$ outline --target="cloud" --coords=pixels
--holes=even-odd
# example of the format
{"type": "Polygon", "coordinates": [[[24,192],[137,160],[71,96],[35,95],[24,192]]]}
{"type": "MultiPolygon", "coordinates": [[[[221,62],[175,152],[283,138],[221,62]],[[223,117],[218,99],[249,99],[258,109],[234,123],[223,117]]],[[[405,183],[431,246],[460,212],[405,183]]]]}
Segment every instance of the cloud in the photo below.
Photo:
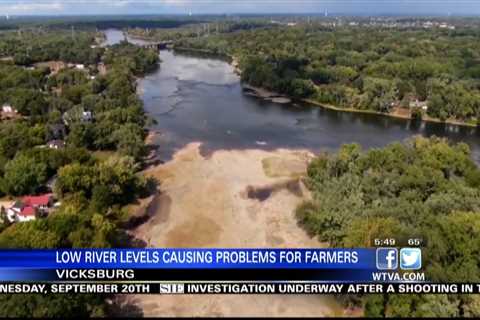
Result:
{"type": "Polygon", "coordinates": [[[64,3],[60,1],[37,2],[31,1],[2,1],[0,4],[0,13],[9,14],[31,14],[37,12],[62,12],[64,9],[64,3]]]}

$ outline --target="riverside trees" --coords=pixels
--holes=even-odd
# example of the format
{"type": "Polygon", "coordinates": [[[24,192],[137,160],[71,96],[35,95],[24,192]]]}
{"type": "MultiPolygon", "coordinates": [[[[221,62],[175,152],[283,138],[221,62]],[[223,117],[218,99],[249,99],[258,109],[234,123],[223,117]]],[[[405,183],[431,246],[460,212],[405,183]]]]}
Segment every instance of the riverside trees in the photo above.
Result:
{"type": "MultiPolygon", "coordinates": [[[[297,210],[297,218],[308,232],[335,247],[370,247],[375,238],[395,238],[404,244],[408,238],[424,238],[425,246],[423,259],[424,270],[431,281],[473,282],[480,281],[480,225],[478,217],[480,213],[480,169],[471,161],[469,147],[462,143],[453,145],[443,139],[435,138],[429,139],[418,137],[402,143],[395,143],[383,148],[363,152],[357,144],[343,146],[336,154],[323,154],[316,158],[308,168],[307,184],[313,193],[313,200],[302,205],[297,210]]],[[[382,297],[368,296],[364,298],[366,316],[449,316],[465,314],[467,310],[471,314],[480,315],[477,300],[461,296],[391,296],[382,297]]]]}
{"type": "Polygon", "coordinates": [[[239,61],[243,80],[255,86],[259,86],[300,98],[308,98],[323,103],[344,107],[389,112],[396,106],[409,106],[409,102],[425,101],[428,106],[427,115],[444,120],[451,119],[474,122],[478,119],[480,112],[479,68],[479,35],[475,28],[466,27],[455,30],[433,29],[387,29],[367,26],[357,27],[326,27],[317,23],[300,23],[294,27],[273,25],[263,28],[216,34],[202,37],[192,37],[184,36],[177,40],[175,46],[186,48],[207,49],[214,53],[235,56],[239,61]]]}

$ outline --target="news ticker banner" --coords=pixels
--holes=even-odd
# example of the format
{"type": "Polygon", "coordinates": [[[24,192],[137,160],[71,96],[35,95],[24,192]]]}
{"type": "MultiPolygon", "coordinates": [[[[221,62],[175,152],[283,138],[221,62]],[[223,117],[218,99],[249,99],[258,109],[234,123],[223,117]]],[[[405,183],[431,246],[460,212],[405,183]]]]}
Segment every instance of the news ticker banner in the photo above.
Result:
{"type": "Polygon", "coordinates": [[[307,282],[216,282],[194,282],[160,283],[153,282],[143,283],[44,283],[0,283],[0,294],[164,294],[168,295],[177,294],[305,294],[386,294],[480,294],[480,284],[460,283],[382,283],[375,284],[369,283],[364,284],[356,283],[329,283],[307,282]]]}
{"type": "Polygon", "coordinates": [[[480,293],[480,284],[441,284],[429,283],[422,272],[422,257],[420,248],[332,249],[166,249],[66,249],[44,250],[0,250],[0,293],[19,294],[31,293],[46,294],[86,293],[107,294],[316,294],[401,293],[480,293]]]}
{"type": "MultiPolygon", "coordinates": [[[[425,280],[421,273],[410,273],[406,271],[421,270],[421,252],[409,252],[403,259],[404,249],[389,248],[367,249],[252,249],[168,249],[65,249],[43,250],[0,250],[0,281],[6,282],[11,281],[25,282],[32,281],[182,281],[314,281],[337,282],[384,282],[421,281],[425,280]],[[406,273],[410,278],[405,278],[406,273]]],[[[420,250],[415,247],[408,250],[420,250]]]]}

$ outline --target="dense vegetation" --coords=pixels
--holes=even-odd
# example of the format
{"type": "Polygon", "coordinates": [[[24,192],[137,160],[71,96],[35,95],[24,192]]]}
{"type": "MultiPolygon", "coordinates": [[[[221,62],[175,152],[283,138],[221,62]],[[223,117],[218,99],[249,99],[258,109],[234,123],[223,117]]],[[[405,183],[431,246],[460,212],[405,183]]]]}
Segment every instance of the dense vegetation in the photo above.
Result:
{"type": "MultiPolygon", "coordinates": [[[[129,245],[129,238],[121,227],[126,222],[125,206],[147,192],[148,182],[137,174],[145,151],[144,145],[146,118],[141,100],[136,95],[136,76],[140,76],[156,67],[158,63],[157,51],[135,47],[125,42],[105,49],[95,44],[95,34],[86,32],[76,33],[73,39],[63,31],[26,31],[0,34],[0,55],[14,57],[0,62],[0,105],[10,105],[19,112],[0,121],[0,196],[13,197],[46,192],[48,180],[55,179],[54,191],[62,205],[47,217],[28,222],[10,224],[3,209],[0,214],[0,248],[43,248],[124,247],[129,245]],[[50,60],[60,60],[64,63],[59,70],[52,70],[47,66],[32,66],[33,62],[43,62],[50,60]],[[52,149],[45,146],[50,139],[65,140],[66,148],[52,149]],[[68,66],[67,62],[86,64],[80,68],[68,66]],[[108,156],[98,156],[94,151],[101,151],[108,156]]],[[[107,312],[104,295],[65,296],[1,295],[0,316],[104,316],[107,312]]]]}
{"type": "MultiPolygon", "coordinates": [[[[139,161],[145,153],[144,143],[146,118],[141,101],[136,94],[135,77],[151,70],[157,65],[158,57],[155,51],[138,48],[125,42],[110,48],[103,56],[103,62],[108,70],[106,74],[98,73],[97,64],[89,65],[86,70],[78,70],[74,68],[65,68],[56,73],[50,73],[49,67],[26,68],[8,61],[0,64],[0,104],[9,104],[19,112],[20,118],[0,122],[0,194],[19,195],[35,191],[56,173],[57,168],[68,163],[57,158],[71,158],[68,154],[76,154],[77,148],[85,148],[89,150],[111,150],[139,161]],[[67,143],[66,151],[46,150],[37,150],[33,153],[32,148],[43,145],[50,139],[65,139],[67,143]],[[85,122],[83,112],[91,112],[93,119],[85,122]],[[26,177],[31,172],[32,176],[26,177]]],[[[44,40],[48,45],[54,36],[47,34],[44,40]]],[[[98,49],[89,47],[91,43],[85,43],[86,51],[98,49]]],[[[37,34],[37,41],[41,44],[42,36],[37,34]]],[[[70,45],[57,43],[61,48],[70,45]]]]}
{"type": "Polygon", "coordinates": [[[145,38],[157,41],[167,41],[165,40],[175,41],[181,38],[189,38],[203,36],[208,36],[212,34],[225,33],[229,33],[242,30],[252,30],[252,29],[268,27],[270,23],[264,19],[243,19],[238,21],[220,20],[213,22],[208,22],[196,21],[198,22],[179,26],[174,28],[143,28],[139,26],[126,30],[133,37],[145,38]]]}
{"type": "MultiPolygon", "coordinates": [[[[426,248],[423,252],[424,267],[428,278],[433,281],[470,282],[480,282],[480,170],[471,160],[468,146],[464,144],[450,145],[446,140],[435,138],[429,139],[417,137],[404,143],[395,143],[383,148],[362,152],[358,144],[344,145],[337,154],[324,154],[315,159],[308,168],[307,184],[313,193],[313,200],[297,208],[298,221],[312,234],[336,247],[371,247],[374,239],[396,238],[399,243],[406,243],[407,238],[423,238],[426,248]]],[[[439,295],[405,296],[365,296],[365,313],[369,316],[425,316],[436,317],[467,316],[480,316],[480,296],[445,296],[439,295]]]]}
{"type": "Polygon", "coordinates": [[[215,33],[201,37],[183,37],[176,42],[176,46],[210,50],[214,53],[232,56],[239,60],[243,80],[255,86],[260,86],[298,98],[304,98],[339,107],[374,111],[386,113],[392,112],[396,107],[417,108],[424,105],[429,106],[425,116],[446,120],[457,120],[475,123],[480,115],[479,28],[435,29],[412,28],[408,29],[388,29],[377,27],[324,26],[317,23],[301,23],[295,26],[273,26],[251,30],[226,33],[215,33]],[[417,100],[424,103],[416,104],[417,100]]]}
{"type": "Polygon", "coordinates": [[[60,31],[69,30],[72,26],[76,29],[81,30],[92,31],[96,29],[104,30],[110,28],[122,29],[127,28],[177,28],[186,25],[204,22],[204,17],[183,17],[178,15],[172,16],[159,16],[155,17],[151,15],[141,16],[143,15],[115,15],[117,16],[110,15],[74,16],[76,15],[66,16],[45,16],[40,15],[36,16],[17,16],[13,19],[0,19],[0,30],[16,30],[20,28],[28,28],[32,29],[41,28],[47,28],[50,30],[60,31]]]}
{"type": "Polygon", "coordinates": [[[0,57],[9,56],[13,57],[16,64],[21,65],[28,65],[37,62],[55,60],[60,60],[66,62],[88,64],[95,64],[100,61],[102,50],[101,48],[90,48],[94,40],[94,34],[85,32],[73,32],[64,31],[54,32],[43,31],[36,32],[25,30],[6,32],[0,34],[0,57]]]}

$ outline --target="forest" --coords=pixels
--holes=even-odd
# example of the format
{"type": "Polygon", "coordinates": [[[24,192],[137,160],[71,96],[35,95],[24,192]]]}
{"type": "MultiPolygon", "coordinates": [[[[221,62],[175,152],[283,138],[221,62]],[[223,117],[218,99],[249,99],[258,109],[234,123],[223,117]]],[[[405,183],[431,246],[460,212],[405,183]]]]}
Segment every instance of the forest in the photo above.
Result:
{"type": "Polygon", "coordinates": [[[54,60],[60,60],[66,62],[88,64],[95,64],[99,62],[102,52],[102,48],[91,48],[95,40],[95,33],[87,32],[72,32],[67,30],[51,32],[41,26],[38,30],[20,29],[15,31],[0,33],[0,57],[13,57],[15,65],[30,65],[36,62],[40,62],[54,60]]]}
{"type": "Polygon", "coordinates": [[[178,28],[182,26],[204,22],[204,17],[184,17],[177,15],[163,15],[159,16],[145,15],[89,15],[78,16],[74,15],[64,16],[45,16],[40,15],[36,16],[17,16],[13,19],[0,19],[0,30],[15,30],[27,28],[33,29],[42,28],[48,28],[49,30],[62,31],[69,30],[73,27],[78,30],[91,31],[98,29],[102,30],[110,28],[115,28],[119,29],[128,28],[161,28],[165,29],[178,28]]]}
{"type": "Polygon", "coordinates": [[[156,41],[176,41],[180,39],[208,36],[211,34],[228,33],[244,30],[251,30],[259,28],[265,28],[269,26],[269,23],[263,18],[255,18],[243,19],[236,21],[232,21],[225,19],[218,19],[214,22],[210,21],[192,21],[175,27],[167,28],[145,28],[140,26],[130,27],[127,30],[128,34],[134,37],[148,39],[156,41]]]}
{"type": "MultiPolygon", "coordinates": [[[[15,109],[5,118],[3,110],[0,125],[0,198],[7,199],[44,193],[50,180],[56,180],[52,188],[61,205],[46,217],[27,222],[11,223],[6,217],[5,207],[0,211],[0,248],[56,248],[123,247],[131,245],[131,238],[122,227],[128,217],[125,206],[146,195],[154,182],[139,175],[146,149],[144,141],[148,119],[143,110],[143,105],[136,93],[136,77],[141,76],[157,67],[159,62],[158,51],[133,46],[125,42],[105,48],[98,45],[96,32],[77,32],[43,29],[0,33],[0,74],[0,105],[15,109]],[[49,140],[64,141],[64,147],[57,148],[46,147],[49,140]]],[[[108,310],[104,295],[57,296],[1,295],[0,300],[0,316],[34,316],[38,317],[105,316],[108,310]]]]}
{"type": "MultiPolygon", "coordinates": [[[[463,143],[452,144],[443,139],[415,137],[403,142],[394,143],[384,148],[364,151],[356,144],[344,145],[336,154],[321,154],[309,165],[306,183],[313,194],[313,200],[302,204],[297,210],[296,215],[300,224],[312,235],[334,247],[372,247],[375,239],[396,238],[397,242],[405,244],[409,238],[423,238],[423,266],[428,280],[435,282],[476,282],[480,280],[480,170],[471,159],[469,147],[463,143]]],[[[354,298],[350,303],[364,306],[365,316],[382,317],[404,317],[408,316],[425,317],[480,317],[480,295],[369,295],[356,302],[354,298]]]]}
{"type": "Polygon", "coordinates": [[[404,29],[363,26],[355,27],[348,25],[338,26],[304,22],[289,26],[276,24],[247,30],[216,32],[213,22],[207,34],[195,35],[186,33],[175,42],[176,47],[208,50],[215,54],[228,55],[238,61],[243,81],[251,85],[268,89],[299,99],[307,99],[314,102],[339,108],[373,111],[392,115],[402,109],[408,114],[444,121],[452,121],[477,125],[480,114],[480,76],[479,35],[478,28],[465,26],[454,29],[442,28],[416,28],[404,29]]]}

